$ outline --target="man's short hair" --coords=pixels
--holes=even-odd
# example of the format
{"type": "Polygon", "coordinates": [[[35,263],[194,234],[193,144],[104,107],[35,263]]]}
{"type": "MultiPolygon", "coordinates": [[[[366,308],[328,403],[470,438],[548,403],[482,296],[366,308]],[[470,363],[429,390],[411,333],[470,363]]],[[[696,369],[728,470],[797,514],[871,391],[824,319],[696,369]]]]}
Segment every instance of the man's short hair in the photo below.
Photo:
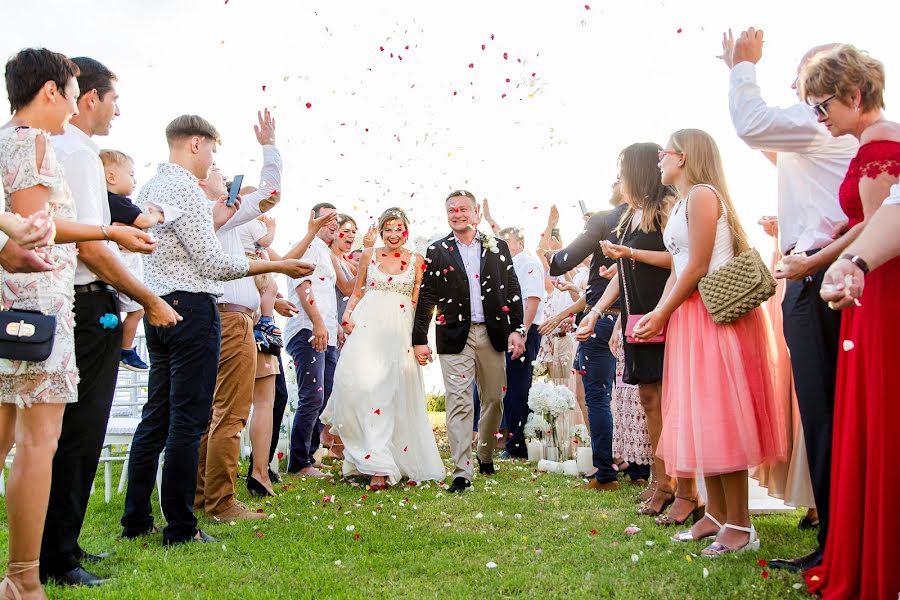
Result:
{"type": "Polygon", "coordinates": [[[315,217],[320,216],[320,211],[323,209],[332,209],[337,210],[335,205],[327,202],[316,203],[312,208],[315,217]]]}
{"type": "Polygon", "coordinates": [[[109,149],[102,149],[99,155],[105,169],[115,166],[124,165],[128,163],[133,163],[133,159],[129,156],[121,151],[109,149]]]}
{"type": "Polygon", "coordinates": [[[80,90],[79,99],[87,93],[95,89],[101,102],[105,94],[112,90],[113,82],[117,81],[117,77],[113,72],[100,62],[94,59],[86,57],[76,57],[71,59],[79,68],[80,72],[77,78],[80,90]]]}
{"type": "Polygon", "coordinates": [[[445,203],[451,199],[458,196],[466,197],[470,199],[474,203],[472,204],[477,204],[477,200],[475,196],[470,192],[466,190],[455,190],[448,195],[445,200],[445,203]]]}
{"type": "Polygon", "coordinates": [[[45,48],[28,48],[22,50],[8,60],[5,67],[5,79],[11,114],[29,104],[48,81],[54,81],[61,95],[65,96],[65,86],[70,79],[79,75],[79,67],[65,55],[51,51],[45,48]]]}
{"type": "Polygon", "coordinates": [[[219,133],[213,125],[205,119],[197,115],[183,115],[174,119],[166,128],[166,138],[170,148],[175,142],[186,138],[198,136],[207,139],[212,140],[221,145],[221,138],[219,133]]]}

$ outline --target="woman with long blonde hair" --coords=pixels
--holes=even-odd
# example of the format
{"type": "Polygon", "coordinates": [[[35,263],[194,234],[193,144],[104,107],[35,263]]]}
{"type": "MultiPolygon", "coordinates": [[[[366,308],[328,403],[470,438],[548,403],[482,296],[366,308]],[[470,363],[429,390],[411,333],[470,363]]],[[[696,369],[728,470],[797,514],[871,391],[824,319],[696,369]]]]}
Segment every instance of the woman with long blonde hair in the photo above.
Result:
{"type": "Polygon", "coordinates": [[[658,306],[639,321],[633,334],[643,340],[659,334],[668,323],[663,374],[663,428],[658,450],[670,476],[687,477],[704,474],[708,500],[706,511],[697,497],[693,529],[677,533],[672,540],[685,542],[714,536],[717,540],[702,551],[707,557],[759,548],[759,539],[750,521],[748,506],[748,468],[786,457],[786,440],[771,371],[772,342],[770,326],[759,306],[729,324],[715,324],[697,290],[698,282],[750,247],[746,233],[740,223],[725,182],[721,159],[715,142],[707,133],[692,128],[673,133],[666,148],[658,153],[663,183],[676,187],[680,199],[672,210],[663,238],[672,255],[673,270],[658,306]]]}

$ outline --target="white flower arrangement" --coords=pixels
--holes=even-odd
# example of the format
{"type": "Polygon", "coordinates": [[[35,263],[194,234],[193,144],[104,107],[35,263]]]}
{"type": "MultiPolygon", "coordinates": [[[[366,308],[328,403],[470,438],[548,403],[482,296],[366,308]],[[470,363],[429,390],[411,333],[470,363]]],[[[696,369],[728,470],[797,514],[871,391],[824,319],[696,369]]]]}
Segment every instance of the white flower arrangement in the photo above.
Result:
{"type": "Polygon", "coordinates": [[[585,446],[589,444],[590,437],[587,428],[584,424],[576,424],[572,429],[572,436],[575,442],[580,445],[585,446]]]}
{"type": "Polygon", "coordinates": [[[480,239],[482,247],[488,250],[493,253],[499,253],[499,249],[495,235],[482,233],[480,235],[480,239]]]}
{"type": "Polygon", "coordinates": [[[537,413],[529,413],[524,429],[524,434],[527,439],[532,440],[542,440],[550,428],[549,423],[545,420],[543,416],[537,413]]]}
{"type": "Polygon", "coordinates": [[[532,384],[529,394],[528,401],[529,408],[540,416],[548,424],[548,428],[552,436],[553,445],[561,455],[561,451],[557,429],[557,420],[562,414],[575,408],[576,404],[575,396],[567,386],[553,384],[546,381],[537,381],[532,384]]]}

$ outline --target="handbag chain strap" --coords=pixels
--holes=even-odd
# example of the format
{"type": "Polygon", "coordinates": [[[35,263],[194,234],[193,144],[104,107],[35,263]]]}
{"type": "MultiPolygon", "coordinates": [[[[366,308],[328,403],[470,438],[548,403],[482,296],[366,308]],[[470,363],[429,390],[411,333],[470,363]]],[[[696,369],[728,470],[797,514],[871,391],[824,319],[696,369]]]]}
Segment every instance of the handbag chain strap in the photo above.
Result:
{"type": "MultiPolygon", "coordinates": [[[[631,314],[627,285],[627,275],[624,269],[625,259],[621,258],[617,260],[619,264],[618,267],[621,275],[623,286],[623,293],[625,302],[626,312],[629,317],[631,314]]],[[[622,226],[623,228],[619,238],[619,245],[624,245],[624,239],[630,223],[622,226]]]]}

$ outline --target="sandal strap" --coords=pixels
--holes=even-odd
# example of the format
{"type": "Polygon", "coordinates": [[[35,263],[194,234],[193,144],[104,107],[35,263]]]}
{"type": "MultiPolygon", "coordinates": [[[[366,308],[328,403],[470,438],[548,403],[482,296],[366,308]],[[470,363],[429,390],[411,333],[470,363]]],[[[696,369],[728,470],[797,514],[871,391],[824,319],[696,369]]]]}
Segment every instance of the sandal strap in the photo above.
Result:
{"type": "Polygon", "coordinates": [[[20,574],[32,569],[39,567],[40,563],[39,559],[35,560],[22,562],[9,562],[7,566],[7,574],[12,575],[20,574]]]}
{"type": "Polygon", "coordinates": [[[744,527],[727,523],[723,525],[724,528],[728,528],[752,534],[755,531],[752,525],[749,527],[744,527]]]}
{"type": "Polygon", "coordinates": [[[699,495],[697,496],[692,497],[680,496],[676,494],[673,496],[677,499],[680,499],[694,503],[699,503],[700,497],[699,495]]]}
{"type": "Polygon", "coordinates": [[[723,524],[716,519],[708,510],[705,514],[705,517],[712,521],[719,529],[723,529],[723,524]]]}

